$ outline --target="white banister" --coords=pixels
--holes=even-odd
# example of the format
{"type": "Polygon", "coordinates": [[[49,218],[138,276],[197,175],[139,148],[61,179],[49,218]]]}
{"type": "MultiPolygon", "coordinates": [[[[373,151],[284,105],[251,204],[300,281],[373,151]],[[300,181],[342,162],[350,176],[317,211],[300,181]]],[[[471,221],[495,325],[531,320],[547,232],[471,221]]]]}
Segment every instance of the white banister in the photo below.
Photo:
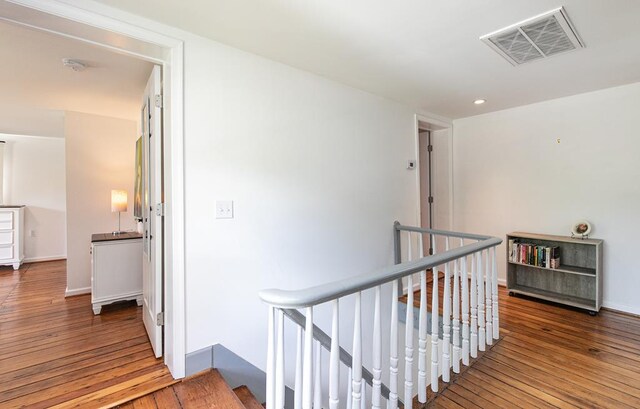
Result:
{"type": "Polygon", "coordinates": [[[453,282],[453,350],[452,365],[454,373],[460,373],[461,348],[460,339],[460,288],[459,265],[457,258],[453,263],[454,267],[453,282]]]}
{"type": "Polygon", "coordinates": [[[353,391],[352,387],[352,383],[353,371],[351,367],[348,370],[347,394],[347,401],[346,408],[348,409],[352,409],[352,405],[353,401],[352,396],[353,391]]]}
{"type": "Polygon", "coordinates": [[[339,349],[339,300],[337,299],[332,302],[333,306],[332,330],[331,335],[331,345],[329,371],[329,409],[338,409],[339,405],[339,374],[340,370],[339,349]]]}
{"type": "Polygon", "coordinates": [[[313,407],[316,409],[321,408],[322,404],[321,373],[321,346],[319,341],[315,341],[315,353],[314,376],[314,392],[313,407]]]}
{"type": "Polygon", "coordinates": [[[493,315],[493,338],[497,340],[499,339],[499,313],[498,306],[499,308],[498,297],[498,275],[496,257],[496,247],[492,247],[492,286],[493,298],[492,296],[493,307],[492,311],[493,315]]]}
{"type": "MultiPolygon", "coordinates": [[[[413,312],[414,308],[413,275],[407,275],[407,303],[405,324],[405,371],[404,394],[404,398],[405,408],[410,409],[412,406],[413,376],[413,312]]],[[[408,250],[408,261],[412,261],[412,241],[411,239],[412,233],[408,232],[407,242],[408,250]]]]}
{"type": "Polygon", "coordinates": [[[394,280],[392,286],[390,334],[390,360],[389,399],[389,405],[391,409],[396,409],[398,406],[398,288],[398,280],[394,280]]]}
{"type": "Polygon", "coordinates": [[[353,350],[352,392],[353,408],[359,408],[361,403],[362,395],[361,396],[362,389],[361,385],[362,381],[362,347],[361,324],[361,293],[357,292],[355,300],[354,327],[353,342],[353,350]]]}
{"type": "Polygon", "coordinates": [[[411,409],[412,405],[413,392],[413,308],[414,310],[413,303],[414,298],[413,291],[413,279],[412,275],[408,275],[408,284],[407,303],[405,327],[405,377],[404,400],[404,408],[411,409]]]}
{"type": "MultiPolygon", "coordinates": [[[[427,278],[426,271],[420,271],[420,298],[418,347],[418,401],[421,403],[426,403],[427,399],[427,321],[428,312],[427,309],[427,278]]],[[[423,251],[424,247],[422,233],[419,237],[420,251],[420,256],[423,257],[423,251]]]]}
{"type": "Polygon", "coordinates": [[[275,358],[275,327],[274,323],[275,309],[271,306],[269,306],[268,315],[268,328],[267,351],[267,362],[266,385],[266,409],[275,409],[275,365],[276,367],[275,358]]]}
{"type": "Polygon", "coordinates": [[[487,250],[485,258],[485,275],[486,279],[485,292],[486,299],[485,300],[486,316],[485,314],[486,323],[485,327],[486,329],[486,333],[485,340],[487,345],[493,345],[492,315],[492,274],[490,268],[490,262],[489,251],[487,250]]]}
{"type": "Polygon", "coordinates": [[[276,360],[275,391],[275,407],[278,409],[284,409],[285,399],[284,365],[284,313],[281,309],[277,309],[277,341],[276,360]]]}
{"type": "Polygon", "coordinates": [[[306,312],[305,337],[304,344],[303,381],[302,392],[302,403],[303,409],[311,409],[312,405],[313,367],[313,307],[307,307],[306,312]]]}
{"type": "MultiPolygon", "coordinates": [[[[438,271],[437,266],[433,266],[432,269],[433,273],[432,306],[432,312],[431,316],[432,320],[431,344],[431,388],[433,392],[438,392],[438,360],[439,356],[438,351],[438,335],[439,331],[438,324],[439,309],[438,290],[438,271]]],[[[437,244],[436,246],[435,234],[432,238],[433,248],[433,253],[436,254],[437,244]]]]}
{"type": "MultiPolygon", "coordinates": [[[[442,366],[442,379],[445,383],[450,381],[450,374],[451,360],[450,356],[451,344],[451,332],[450,322],[451,308],[450,261],[445,264],[444,280],[443,299],[443,313],[442,317],[443,323],[443,342],[442,347],[443,351],[442,366]]],[[[445,251],[449,251],[449,237],[445,237],[445,251]]],[[[437,315],[437,311],[433,313],[437,315]]]]}
{"type": "MultiPolygon", "coordinates": [[[[469,365],[470,341],[469,307],[469,277],[467,269],[467,255],[461,258],[461,273],[460,273],[462,292],[462,363],[467,366],[469,365]]],[[[464,245],[464,239],[460,239],[460,244],[462,248],[464,245]]]]}
{"type": "Polygon", "coordinates": [[[330,409],[344,407],[351,409],[397,409],[400,404],[405,408],[412,408],[415,377],[417,372],[417,401],[423,404],[427,401],[427,387],[438,393],[440,376],[444,382],[451,382],[451,371],[459,373],[462,365],[469,365],[469,357],[475,357],[499,336],[499,321],[496,248],[502,241],[492,237],[403,226],[396,222],[394,228],[395,265],[369,274],[356,276],[306,289],[293,291],[276,289],[260,291],[260,297],[269,305],[266,368],[266,408],[271,409],[285,409],[285,343],[284,316],[296,323],[295,354],[294,398],[293,409],[322,409],[323,402],[330,409]],[[340,344],[340,298],[355,295],[354,324],[351,355],[340,344]],[[383,330],[387,317],[382,316],[382,295],[387,283],[392,283],[389,352],[389,387],[382,382],[383,365],[387,362],[383,356],[383,330]],[[407,307],[405,319],[403,387],[399,385],[398,316],[399,288],[406,277],[407,307]],[[331,336],[313,323],[314,307],[327,302],[332,304],[331,336]],[[363,291],[374,291],[372,337],[362,336],[362,327],[368,328],[370,316],[363,317],[363,291]],[[417,332],[414,328],[414,273],[419,273],[420,303],[417,332]],[[372,347],[372,372],[363,366],[362,352],[372,347]],[[347,397],[342,396],[345,381],[340,382],[340,370],[343,363],[348,369],[347,397]],[[424,234],[428,234],[433,244],[433,255],[424,256],[424,234]],[[402,260],[402,231],[407,231],[407,262],[402,260]],[[439,269],[444,273],[441,316],[439,301],[439,269]],[[428,268],[433,275],[432,299],[428,300],[428,268]],[[414,366],[414,337],[418,340],[418,364],[414,366]],[[328,369],[323,370],[323,347],[328,353],[328,369]],[[418,252],[413,248],[412,233],[418,233],[418,252]],[[428,330],[429,300],[432,320],[430,335],[428,330]],[[451,237],[460,239],[460,245],[451,247],[451,237]],[[403,403],[399,398],[399,389],[403,389],[403,403]],[[437,237],[443,247],[438,253],[437,237]],[[426,349],[431,336],[431,352],[426,349]],[[323,396],[323,385],[328,388],[323,396]],[[474,241],[465,246],[465,240],[474,241]]]}
{"type": "Polygon", "coordinates": [[[296,364],[295,368],[294,393],[294,409],[302,409],[302,371],[303,349],[303,330],[301,326],[297,326],[296,349],[296,364]]]}
{"type": "Polygon", "coordinates": [[[471,256],[471,267],[470,296],[470,302],[471,318],[470,329],[471,333],[470,342],[470,355],[473,359],[477,357],[478,347],[478,316],[477,286],[476,281],[477,277],[476,266],[476,255],[474,252],[471,256]]]}
{"type": "Polygon", "coordinates": [[[478,334],[478,351],[485,351],[485,344],[486,346],[485,338],[486,334],[485,323],[485,315],[484,292],[484,278],[482,258],[483,258],[484,252],[480,251],[477,255],[477,280],[478,302],[478,327],[479,325],[478,334]]]}
{"type": "Polygon", "coordinates": [[[372,386],[372,409],[380,409],[382,396],[381,393],[382,377],[382,344],[381,321],[380,306],[381,288],[379,286],[375,288],[374,315],[373,342],[373,366],[372,371],[373,375],[372,386]]]}

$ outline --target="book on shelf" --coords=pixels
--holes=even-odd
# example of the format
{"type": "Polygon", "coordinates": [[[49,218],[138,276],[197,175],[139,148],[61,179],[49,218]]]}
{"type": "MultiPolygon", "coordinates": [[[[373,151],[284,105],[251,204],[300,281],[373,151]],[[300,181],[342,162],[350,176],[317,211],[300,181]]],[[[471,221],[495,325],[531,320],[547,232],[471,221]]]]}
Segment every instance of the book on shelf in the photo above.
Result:
{"type": "Polygon", "coordinates": [[[511,262],[535,266],[540,267],[556,269],[560,267],[560,248],[557,246],[546,246],[523,242],[520,242],[514,239],[509,239],[508,246],[509,261],[511,262]]]}

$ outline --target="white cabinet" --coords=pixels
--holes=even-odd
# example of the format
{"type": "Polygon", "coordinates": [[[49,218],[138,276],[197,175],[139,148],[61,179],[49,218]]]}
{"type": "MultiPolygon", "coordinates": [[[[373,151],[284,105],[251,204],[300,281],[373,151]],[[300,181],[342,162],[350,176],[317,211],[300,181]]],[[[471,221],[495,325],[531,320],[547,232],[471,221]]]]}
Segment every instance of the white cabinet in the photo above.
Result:
{"type": "Polygon", "coordinates": [[[102,306],[118,301],[129,300],[136,300],[139,306],[142,305],[142,239],[139,233],[124,233],[117,235],[107,234],[92,234],[91,250],[92,254],[92,277],[91,282],[93,314],[100,314],[102,306]]]}
{"type": "Polygon", "coordinates": [[[0,206],[0,265],[12,265],[15,270],[19,269],[24,259],[24,206],[0,206]]]}

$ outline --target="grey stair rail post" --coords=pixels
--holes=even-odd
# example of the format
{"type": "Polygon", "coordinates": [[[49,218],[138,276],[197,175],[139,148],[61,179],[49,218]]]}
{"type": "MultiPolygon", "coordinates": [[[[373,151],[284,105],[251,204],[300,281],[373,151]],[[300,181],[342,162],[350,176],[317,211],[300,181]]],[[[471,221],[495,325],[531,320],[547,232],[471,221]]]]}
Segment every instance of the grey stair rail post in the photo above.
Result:
{"type": "MultiPolygon", "coordinates": [[[[401,233],[401,223],[397,219],[394,223],[394,236],[393,234],[394,240],[394,264],[402,264],[402,256],[401,233]]],[[[402,284],[402,277],[398,281],[398,295],[399,297],[403,295],[402,284]]]]}

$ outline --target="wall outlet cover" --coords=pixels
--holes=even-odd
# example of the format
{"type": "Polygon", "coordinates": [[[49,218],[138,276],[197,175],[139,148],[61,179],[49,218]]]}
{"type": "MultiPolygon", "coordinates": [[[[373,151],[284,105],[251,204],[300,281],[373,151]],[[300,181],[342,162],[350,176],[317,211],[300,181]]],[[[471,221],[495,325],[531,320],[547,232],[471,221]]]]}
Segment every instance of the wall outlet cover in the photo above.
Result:
{"type": "Polygon", "coordinates": [[[217,200],[215,203],[215,213],[216,219],[233,219],[233,200],[217,200]]]}

